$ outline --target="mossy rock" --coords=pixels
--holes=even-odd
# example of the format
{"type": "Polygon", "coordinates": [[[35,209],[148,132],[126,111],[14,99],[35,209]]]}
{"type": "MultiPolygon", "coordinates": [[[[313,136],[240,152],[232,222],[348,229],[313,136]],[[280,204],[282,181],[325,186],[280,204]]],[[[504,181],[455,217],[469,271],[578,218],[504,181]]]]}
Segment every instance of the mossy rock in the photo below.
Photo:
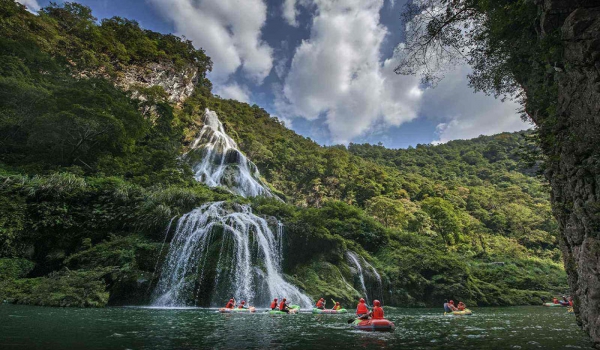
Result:
{"type": "Polygon", "coordinates": [[[327,262],[315,261],[312,264],[303,266],[297,269],[295,276],[302,284],[305,288],[305,292],[312,298],[316,300],[322,297],[326,299],[328,302],[332,299],[340,302],[344,305],[353,305],[361,296],[359,292],[351,286],[343,276],[338,266],[332,264],[327,262]]]}

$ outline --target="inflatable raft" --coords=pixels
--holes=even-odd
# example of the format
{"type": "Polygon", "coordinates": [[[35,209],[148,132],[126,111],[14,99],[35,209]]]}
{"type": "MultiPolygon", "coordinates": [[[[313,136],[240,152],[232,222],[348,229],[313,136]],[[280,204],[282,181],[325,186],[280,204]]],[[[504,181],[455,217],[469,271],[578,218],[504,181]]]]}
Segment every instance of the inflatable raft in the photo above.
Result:
{"type": "Polygon", "coordinates": [[[452,315],[461,316],[468,315],[472,315],[472,311],[470,309],[466,309],[462,311],[457,311],[445,312],[444,315],[452,315]]]}
{"type": "MultiPolygon", "coordinates": [[[[299,312],[300,308],[300,306],[298,305],[290,305],[289,315],[290,314],[295,314],[299,312]]],[[[278,310],[269,310],[268,313],[274,315],[283,315],[288,314],[288,313],[281,311],[277,309],[278,310]]]]}
{"type": "Polygon", "coordinates": [[[549,303],[544,303],[543,306],[548,307],[566,307],[570,305],[567,304],[564,305],[559,303],[557,304],[553,304],[555,303],[547,302],[549,303]]]}
{"type": "Polygon", "coordinates": [[[349,312],[347,310],[343,308],[338,310],[328,309],[321,309],[313,308],[312,314],[344,314],[349,312]]]}
{"type": "Polygon", "coordinates": [[[219,311],[221,313],[252,313],[256,312],[255,307],[250,307],[248,308],[241,308],[243,309],[235,308],[234,309],[220,308],[219,311]]]}
{"type": "Polygon", "coordinates": [[[356,319],[352,324],[353,328],[366,331],[393,331],[395,327],[394,323],[386,319],[374,319],[364,320],[356,319]]]}

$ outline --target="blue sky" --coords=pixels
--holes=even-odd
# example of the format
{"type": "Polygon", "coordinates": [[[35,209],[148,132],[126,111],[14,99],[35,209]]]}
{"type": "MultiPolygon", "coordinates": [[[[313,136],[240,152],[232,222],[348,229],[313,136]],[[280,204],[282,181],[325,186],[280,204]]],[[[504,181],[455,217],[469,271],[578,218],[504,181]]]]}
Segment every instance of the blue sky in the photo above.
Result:
{"type": "MultiPolygon", "coordinates": [[[[472,138],[484,134],[521,130],[530,127],[518,118],[516,103],[500,101],[479,93],[475,95],[467,85],[468,66],[457,66],[435,89],[425,89],[419,83],[418,77],[399,76],[392,72],[398,61],[394,49],[403,42],[403,24],[400,19],[405,0],[122,0],[79,0],[83,4],[90,6],[98,19],[119,16],[137,20],[142,27],[161,32],[182,35],[193,41],[196,47],[204,49],[213,60],[214,70],[209,74],[214,86],[214,93],[224,97],[257,104],[282,120],[293,130],[322,144],[381,142],[390,148],[405,148],[411,145],[444,142],[454,139],[472,138]]],[[[49,3],[45,0],[18,0],[34,10],[49,3]]]]}

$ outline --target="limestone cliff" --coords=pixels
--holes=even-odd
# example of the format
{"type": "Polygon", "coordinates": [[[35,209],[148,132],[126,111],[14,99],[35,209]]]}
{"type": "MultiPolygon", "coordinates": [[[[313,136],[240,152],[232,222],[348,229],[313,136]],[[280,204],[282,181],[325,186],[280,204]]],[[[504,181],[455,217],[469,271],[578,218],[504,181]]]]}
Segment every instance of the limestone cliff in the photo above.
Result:
{"type": "Polygon", "coordinates": [[[194,64],[189,64],[181,68],[177,68],[171,62],[163,62],[159,63],[151,62],[144,65],[139,65],[127,66],[123,71],[119,73],[116,79],[116,84],[125,90],[131,90],[137,87],[142,87],[146,88],[154,86],[159,86],[163,88],[168,95],[169,102],[179,104],[185,101],[185,99],[191,95],[198,80],[198,69],[194,64]]]}
{"type": "Polygon", "coordinates": [[[558,101],[555,112],[552,116],[536,115],[532,116],[540,128],[540,133],[545,140],[543,147],[548,159],[547,177],[551,183],[554,212],[558,220],[562,234],[562,250],[572,292],[575,298],[575,309],[579,322],[600,348],[600,201],[600,82],[600,0],[537,0],[541,13],[539,26],[541,36],[558,31],[564,52],[562,62],[549,62],[554,68],[550,74],[558,89],[558,101]]]}
{"type": "Polygon", "coordinates": [[[182,67],[178,67],[174,64],[168,61],[150,62],[143,64],[135,64],[129,65],[119,64],[114,73],[108,74],[102,69],[90,71],[86,70],[78,73],[80,77],[102,77],[114,81],[116,85],[124,90],[132,92],[134,97],[145,101],[145,96],[138,90],[141,88],[150,88],[156,86],[162,87],[166,93],[168,102],[178,105],[182,103],[192,94],[200,76],[197,66],[191,63],[186,64],[182,67]]]}

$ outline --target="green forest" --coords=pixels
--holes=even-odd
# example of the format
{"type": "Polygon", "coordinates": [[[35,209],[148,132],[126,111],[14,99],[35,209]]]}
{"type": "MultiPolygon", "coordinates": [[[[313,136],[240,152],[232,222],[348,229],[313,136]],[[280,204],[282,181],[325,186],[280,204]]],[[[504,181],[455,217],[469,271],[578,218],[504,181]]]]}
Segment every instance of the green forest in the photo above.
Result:
{"type": "Polygon", "coordinates": [[[348,249],[357,252],[381,273],[386,306],[440,306],[447,297],[478,306],[540,304],[542,298],[565,292],[568,287],[558,243],[558,226],[551,213],[548,184],[541,178],[534,131],[508,133],[398,150],[367,144],[323,146],[293,132],[258,106],[220,98],[211,92],[211,82],[205,77],[213,64],[204,52],[181,38],[145,30],[134,21],[116,17],[98,21],[87,7],[75,4],[52,5],[33,15],[12,0],[0,1],[0,300],[21,304],[94,307],[148,303],[166,252],[161,246],[170,221],[209,201],[227,201],[250,204],[256,214],[278,217],[284,223],[286,238],[283,267],[286,278],[314,298],[322,296],[350,303],[360,295],[341,281],[353,279],[343,256],[348,249]],[[245,199],[220,188],[210,188],[194,180],[191,167],[181,157],[201,127],[205,108],[216,111],[230,136],[259,168],[261,175],[283,201],[264,198],[245,199]],[[161,87],[123,91],[113,83],[127,66],[143,66],[151,61],[171,65],[176,70],[190,64],[198,69],[199,78],[192,95],[179,105],[170,103],[161,87]],[[103,72],[93,77],[81,72],[103,72]]]}

